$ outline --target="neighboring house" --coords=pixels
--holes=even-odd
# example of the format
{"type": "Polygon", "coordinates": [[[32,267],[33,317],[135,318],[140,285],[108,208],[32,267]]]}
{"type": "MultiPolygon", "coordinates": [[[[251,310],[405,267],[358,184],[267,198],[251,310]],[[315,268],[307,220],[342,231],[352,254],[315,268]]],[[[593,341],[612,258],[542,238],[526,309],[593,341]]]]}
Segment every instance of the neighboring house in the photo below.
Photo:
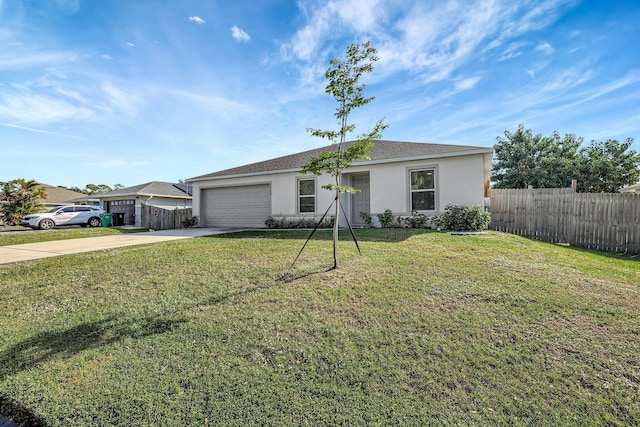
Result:
{"type": "MultiPolygon", "coordinates": [[[[440,214],[447,205],[484,205],[485,182],[489,181],[493,150],[485,147],[386,141],[376,141],[368,160],[356,162],[343,174],[343,183],[361,190],[353,195],[343,195],[341,199],[350,223],[355,226],[364,226],[359,212],[369,212],[373,217],[389,208],[395,215],[410,215],[414,209],[427,215],[440,214]]],[[[332,182],[333,177],[326,175],[318,176],[300,174],[300,167],[309,160],[332,147],[325,147],[199,176],[187,180],[193,187],[193,215],[198,216],[202,226],[265,227],[264,221],[270,216],[291,218],[310,217],[319,219],[333,201],[335,192],[320,188],[332,182]]],[[[345,218],[340,218],[340,226],[346,226],[345,218]]]]}
{"type": "Polygon", "coordinates": [[[638,183],[636,184],[624,187],[619,190],[619,192],[624,193],[640,193],[640,183],[638,183]]]}
{"type": "Polygon", "coordinates": [[[165,209],[191,208],[192,204],[192,194],[190,185],[154,181],[136,186],[128,187],[108,192],[92,194],[92,197],[98,198],[100,202],[100,206],[108,212],[113,214],[114,225],[124,225],[141,226],[141,205],[154,206],[165,209]]]}
{"type": "Polygon", "coordinates": [[[43,188],[45,192],[45,199],[41,201],[46,209],[48,209],[59,206],[64,205],[73,204],[72,200],[80,197],[84,197],[84,194],[63,188],[45,184],[38,184],[43,188]]]}
{"type": "Polygon", "coordinates": [[[68,200],[68,204],[83,205],[99,206],[100,202],[98,198],[94,195],[82,195],[84,196],[68,200]]]}

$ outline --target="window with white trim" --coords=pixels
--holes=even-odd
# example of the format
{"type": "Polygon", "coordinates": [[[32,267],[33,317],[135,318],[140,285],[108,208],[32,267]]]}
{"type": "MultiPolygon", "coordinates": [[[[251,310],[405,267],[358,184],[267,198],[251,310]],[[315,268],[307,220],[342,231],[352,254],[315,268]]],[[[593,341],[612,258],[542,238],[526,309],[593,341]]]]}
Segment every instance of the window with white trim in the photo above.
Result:
{"type": "Polygon", "coordinates": [[[422,211],[431,211],[435,210],[435,169],[410,170],[410,198],[411,210],[422,211]]]}
{"type": "Polygon", "coordinates": [[[316,179],[297,179],[297,197],[298,213],[316,213],[316,179]]]}

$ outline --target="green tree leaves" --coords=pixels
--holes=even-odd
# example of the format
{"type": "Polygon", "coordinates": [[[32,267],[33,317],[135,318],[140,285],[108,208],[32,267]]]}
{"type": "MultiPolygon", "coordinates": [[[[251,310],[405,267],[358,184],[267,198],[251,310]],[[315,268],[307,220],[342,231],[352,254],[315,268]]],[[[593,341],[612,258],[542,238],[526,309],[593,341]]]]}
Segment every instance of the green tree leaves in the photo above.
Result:
{"type": "Polygon", "coordinates": [[[0,216],[5,224],[13,225],[19,224],[23,216],[41,210],[43,206],[42,201],[46,196],[44,188],[34,180],[26,180],[21,178],[6,182],[0,182],[0,216]]]}
{"type": "Polygon", "coordinates": [[[629,139],[621,144],[616,140],[601,142],[592,141],[589,146],[580,148],[584,139],[569,133],[562,138],[556,131],[550,137],[544,137],[540,134],[535,135],[521,124],[515,133],[504,131],[504,137],[497,137],[498,143],[494,145],[495,154],[491,178],[495,188],[525,188],[530,185],[536,188],[556,188],[569,187],[573,179],[578,180],[578,192],[615,192],[623,186],[637,182],[640,177],[640,155],[633,150],[628,151],[633,141],[629,139]]]}

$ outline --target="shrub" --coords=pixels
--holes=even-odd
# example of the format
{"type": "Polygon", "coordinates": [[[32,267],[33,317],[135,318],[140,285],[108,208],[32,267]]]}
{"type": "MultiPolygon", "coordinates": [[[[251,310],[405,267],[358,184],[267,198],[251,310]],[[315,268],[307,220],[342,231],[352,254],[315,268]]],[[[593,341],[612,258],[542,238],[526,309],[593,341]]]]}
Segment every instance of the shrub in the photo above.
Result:
{"type": "Polygon", "coordinates": [[[370,213],[361,211],[359,213],[360,218],[366,223],[368,227],[372,228],[373,226],[373,221],[371,216],[370,213]]]}
{"type": "Polygon", "coordinates": [[[382,228],[390,228],[399,227],[400,223],[398,219],[393,214],[391,210],[387,209],[382,213],[377,215],[382,228]]]}
{"type": "Polygon", "coordinates": [[[198,222],[198,217],[196,216],[192,216],[194,217],[183,219],[182,224],[184,228],[188,228],[197,226],[198,222]]]}
{"type": "MultiPolygon", "coordinates": [[[[265,225],[270,229],[290,229],[311,228],[315,228],[317,224],[317,219],[312,217],[308,218],[296,218],[288,219],[284,217],[277,219],[270,216],[265,220],[265,225]]],[[[319,226],[319,228],[329,228],[333,227],[333,216],[328,218],[325,218],[319,226]]]]}
{"type": "Polygon", "coordinates": [[[429,219],[425,215],[414,210],[411,216],[403,218],[403,224],[408,228],[425,228],[429,219]]]}
{"type": "Polygon", "coordinates": [[[434,217],[432,221],[438,227],[444,230],[453,231],[478,231],[487,228],[491,220],[490,213],[485,211],[481,206],[475,206],[471,207],[462,205],[448,205],[445,209],[445,213],[438,217],[434,217]]]}

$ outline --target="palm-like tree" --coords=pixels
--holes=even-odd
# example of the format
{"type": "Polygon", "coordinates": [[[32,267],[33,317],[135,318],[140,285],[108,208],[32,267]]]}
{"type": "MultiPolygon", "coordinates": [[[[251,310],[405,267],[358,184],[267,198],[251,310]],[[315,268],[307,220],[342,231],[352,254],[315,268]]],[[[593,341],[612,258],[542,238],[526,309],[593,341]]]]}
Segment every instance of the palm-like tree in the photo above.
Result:
{"type": "Polygon", "coordinates": [[[25,215],[41,210],[43,207],[42,201],[46,196],[46,192],[42,186],[34,180],[27,180],[20,178],[8,182],[0,183],[0,201],[2,204],[0,207],[0,213],[5,223],[12,225],[18,224],[25,215]]]}

